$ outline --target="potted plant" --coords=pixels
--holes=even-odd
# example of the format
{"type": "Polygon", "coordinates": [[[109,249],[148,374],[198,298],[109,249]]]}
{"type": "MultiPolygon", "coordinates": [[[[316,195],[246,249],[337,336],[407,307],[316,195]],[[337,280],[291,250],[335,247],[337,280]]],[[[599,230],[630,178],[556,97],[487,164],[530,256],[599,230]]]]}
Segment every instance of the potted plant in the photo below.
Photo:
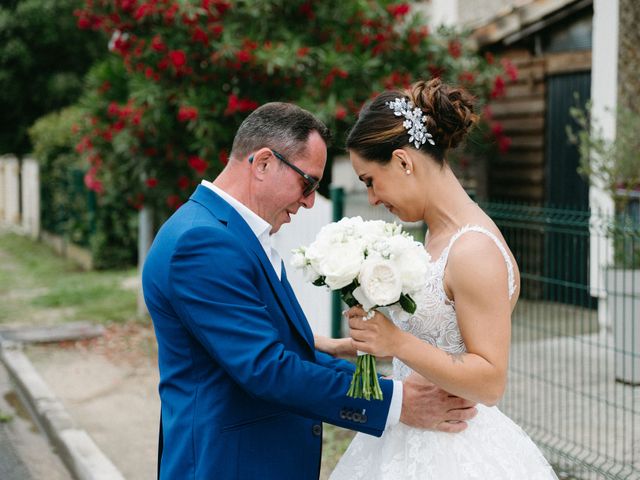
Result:
{"type": "Polygon", "coordinates": [[[608,192],[614,203],[615,214],[606,224],[606,233],[613,246],[612,262],[605,270],[607,317],[613,330],[615,351],[615,375],[617,380],[636,385],[640,384],[640,114],[620,106],[616,112],[616,134],[614,142],[605,138],[602,128],[591,116],[591,106],[588,102],[585,108],[572,108],[570,113],[579,127],[576,131],[567,126],[567,131],[570,141],[578,146],[580,158],[579,172],[594,184],[608,192]]]}

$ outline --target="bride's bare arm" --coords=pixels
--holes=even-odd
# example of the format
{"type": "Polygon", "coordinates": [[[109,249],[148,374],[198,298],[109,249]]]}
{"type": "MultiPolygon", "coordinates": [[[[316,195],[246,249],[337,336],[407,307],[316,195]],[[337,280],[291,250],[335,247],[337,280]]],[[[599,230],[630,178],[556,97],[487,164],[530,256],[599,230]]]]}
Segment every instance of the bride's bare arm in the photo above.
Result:
{"type": "Polygon", "coordinates": [[[315,348],[321,351],[329,354],[335,357],[346,356],[355,356],[357,351],[353,347],[351,338],[342,338],[336,339],[318,335],[314,335],[315,348]]]}
{"type": "Polygon", "coordinates": [[[467,349],[465,354],[451,355],[398,328],[388,319],[378,312],[371,320],[362,320],[364,311],[356,306],[348,312],[352,338],[356,349],[377,355],[393,355],[427,379],[452,394],[472,401],[494,406],[503,395],[506,382],[510,338],[511,306],[508,294],[507,270],[500,252],[488,243],[481,249],[482,255],[478,255],[478,241],[483,241],[475,237],[475,246],[461,239],[449,257],[445,281],[454,297],[458,324],[467,349]]]}

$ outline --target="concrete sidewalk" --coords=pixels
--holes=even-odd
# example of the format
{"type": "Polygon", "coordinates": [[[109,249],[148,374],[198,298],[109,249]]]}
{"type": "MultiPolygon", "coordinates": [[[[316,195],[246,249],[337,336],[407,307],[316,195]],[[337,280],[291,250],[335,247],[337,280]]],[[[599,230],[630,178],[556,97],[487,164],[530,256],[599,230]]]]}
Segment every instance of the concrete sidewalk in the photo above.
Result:
{"type": "Polygon", "coordinates": [[[38,421],[43,424],[51,442],[75,477],[85,480],[154,479],[156,474],[157,436],[159,412],[157,389],[158,378],[152,328],[136,324],[128,326],[110,326],[103,336],[95,339],[39,345],[27,345],[21,348],[4,348],[0,356],[14,377],[14,382],[20,386],[38,421]]]}
{"type": "Polygon", "coordinates": [[[22,403],[6,369],[0,362],[0,480],[38,480],[46,478],[48,480],[69,480],[73,477],[56,454],[45,436],[33,421],[31,416],[22,403]]]}

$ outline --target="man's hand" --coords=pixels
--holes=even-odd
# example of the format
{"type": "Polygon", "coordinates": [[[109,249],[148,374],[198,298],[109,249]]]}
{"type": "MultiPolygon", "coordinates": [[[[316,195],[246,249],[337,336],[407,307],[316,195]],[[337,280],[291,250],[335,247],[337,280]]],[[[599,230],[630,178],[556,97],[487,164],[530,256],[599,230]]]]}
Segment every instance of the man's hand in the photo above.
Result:
{"type": "Polygon", "coordinates": [[[402,407],[400,419],[401,422],[413,427],[452,433],[459,433],[467,428],[467,421],[472,419],[478,413],[474,403],[450,394],[429,382],[417,373],[412,373],[403,383],[403,390],[402,407]]]}

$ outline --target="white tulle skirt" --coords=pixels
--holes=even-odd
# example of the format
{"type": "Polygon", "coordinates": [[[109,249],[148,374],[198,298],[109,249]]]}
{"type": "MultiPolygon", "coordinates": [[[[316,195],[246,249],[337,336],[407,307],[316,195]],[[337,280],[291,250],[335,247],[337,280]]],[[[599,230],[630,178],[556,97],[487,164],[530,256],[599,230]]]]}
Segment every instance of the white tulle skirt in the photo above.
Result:
{"type": "Polygon", "coordinates": [[[523,430],[495,407],[478,406],[478,414],[463,432],[454,434],[424,430],[408,427],[401,423],[388,429],[380,438],[360,433],[357,434],[330,477],[331,480],[428,480],[557,480],[557,476],[539,450],[523,430]]]}

